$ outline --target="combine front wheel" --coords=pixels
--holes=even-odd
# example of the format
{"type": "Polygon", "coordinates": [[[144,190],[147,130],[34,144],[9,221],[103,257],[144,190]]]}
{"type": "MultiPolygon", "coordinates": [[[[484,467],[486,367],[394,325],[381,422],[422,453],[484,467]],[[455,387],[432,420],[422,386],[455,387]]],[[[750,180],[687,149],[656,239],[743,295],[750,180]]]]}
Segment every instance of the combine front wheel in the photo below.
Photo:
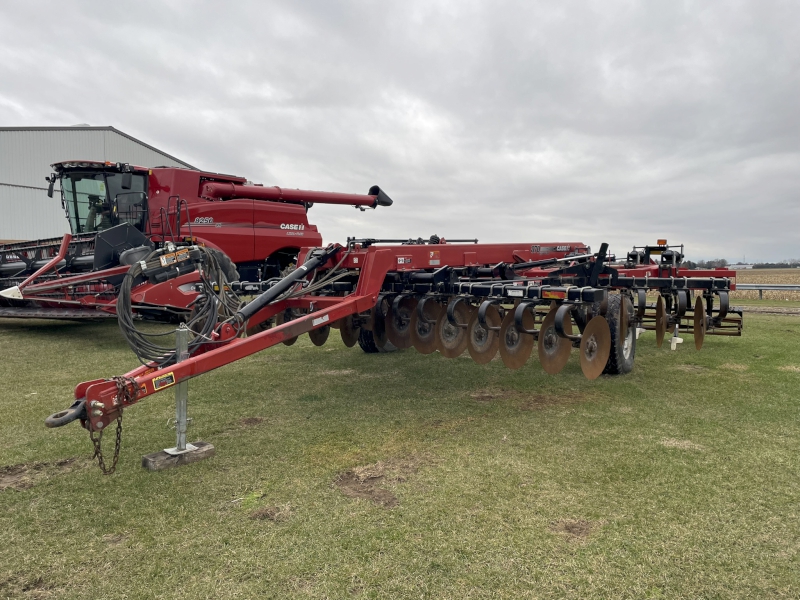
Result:
{"type": "Polygon", "coordinates": [[[236,266],[226,254],[220,250],[213,248],[209,248],[210,253],[214,256],[221,271],[228,282],[239,281],[239,274],[236,266]]]}

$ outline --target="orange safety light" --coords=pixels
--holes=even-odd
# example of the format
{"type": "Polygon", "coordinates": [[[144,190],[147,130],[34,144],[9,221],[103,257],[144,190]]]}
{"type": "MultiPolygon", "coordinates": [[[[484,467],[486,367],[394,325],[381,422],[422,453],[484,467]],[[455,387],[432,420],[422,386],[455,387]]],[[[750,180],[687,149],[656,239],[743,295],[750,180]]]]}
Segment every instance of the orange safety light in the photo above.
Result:
{"type": "Polygon", "coordinates": [[[658,239],[657,241],[657,245],[666,246],[667,244],[667,240],[665,239],[658,239]]]}

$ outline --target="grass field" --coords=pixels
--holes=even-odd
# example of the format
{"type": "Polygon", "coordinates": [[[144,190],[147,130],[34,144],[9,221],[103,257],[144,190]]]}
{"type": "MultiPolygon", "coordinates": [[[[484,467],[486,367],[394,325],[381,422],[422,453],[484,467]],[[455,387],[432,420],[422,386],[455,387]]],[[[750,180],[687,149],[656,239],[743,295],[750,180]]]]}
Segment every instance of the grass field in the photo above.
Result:
{"type": "Polygon", "coordinates": [[[409,351],[375,356],[345,348],[334,334],[324,348],[314,348],[305,337],[294,346],[274,348],[190,381],[190,439],[214,443],[218,453],[208,461],[154,474],[139,467],[141,456],[175,444],[167,422],[174,413],[174,396],[166,391],[126,411],[119,472],[106,478],[90,460],[89,436],[77,425],[46,431],[42,418],[68,405],[76,382],[125,372],[137,363],[112,323],[80,325],[8,321],[0,326],[0,598],[800,598],[800,420],[800,316],[746,316],[744,338],[708,338],[700,353],[689,340],[676,352],[656,348],[651,332],[641,338],[632,375],[584,380],[575,356],[562,374],[551,378],[535,361],[512,373],[498,360],[481,367],[465,357],[451,360],[409,351]]]}

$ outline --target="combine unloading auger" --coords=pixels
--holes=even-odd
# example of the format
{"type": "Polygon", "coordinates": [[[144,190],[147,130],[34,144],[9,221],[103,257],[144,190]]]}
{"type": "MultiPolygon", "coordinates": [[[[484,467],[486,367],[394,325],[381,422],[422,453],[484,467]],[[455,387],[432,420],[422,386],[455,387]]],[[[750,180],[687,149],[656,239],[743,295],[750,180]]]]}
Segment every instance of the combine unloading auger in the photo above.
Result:
{"type": "Polygon", "coordinates": [[[607,253],[606,243],[593,255],[584,244],[452,244],[434,237],[430,240],[387,245],[375,239],[349,239],[347,245],[302,249],[298,268],[282,278],[261,282],[228,282],[214,254],[192,245],[167,247],[154,252],[128,272],[117,304],[121,328],[144,365],[120,377],[83,382],[77,386],[73,406],[48,418],[47,426],[60,426],[79,418],[94,440],[116,421],[120,427],[122,411],[152,394],[282,342],[289,343],[306,332],[317,346],[325,343],[332,327],[339,330],[346,347],[361,341],[364,348],[413,347],[423,355],[437,351],[451,359],[466,351],[481,365],[499,354],[506,367],[520,369],[535,352],[546,373],[560,373],[577,347],[583,373],[587,378],[626,373],[633,369],[637,339],[642,331],[654,330],[659,345],[668,331],[673,332],[673,348],[681,332],[693,334],[698,350],[706,335],[741,335],[741,312],[729,308],[728,293],[735,288],[728,271],[690,271],[679,268],[682,254],[665,243],[645,248],[646,257],[629,255],[626,264],[616,263],[607,253]],[[174,349],[151,344],[130,319],[129,297],[152,279],[168,280],[197,269],[199,300],[189,327],[193,333],[186,356],[179,360],[174,349]],[[257,294],[251,302],[242,303],[239,293],[257,294]],[[573,255],[540,257],[552,251],[573,255]],[[662,257],[658,264],[650,259],[651,254],[662,257]]]}

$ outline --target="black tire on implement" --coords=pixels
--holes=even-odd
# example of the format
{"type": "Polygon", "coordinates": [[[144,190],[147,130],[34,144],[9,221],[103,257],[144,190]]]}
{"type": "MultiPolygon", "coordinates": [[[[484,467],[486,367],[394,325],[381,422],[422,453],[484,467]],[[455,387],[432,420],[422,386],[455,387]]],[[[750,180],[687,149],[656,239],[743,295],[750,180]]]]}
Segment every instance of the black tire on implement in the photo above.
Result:
{"type": "Polygon", "coordinates": [[[371,330],[360,328],[358,342],[360,346],[365,353],[382,353],[396,351],[397,349],[392,343],[387,340],[382,348],[376,341],[374,332],[376,328],[381,332],[385,332],[385,328],[384,317],[379,310],[373,310],[374,318],[371,330]]]}
{"type": "Polygon", "coordinates": [[[375,342],[372,331],[368,331],[362,328],[359,331],[359,335],[358,342],[360,346],[365,353],[383,353],[396,351],[397,349],[391,342],[387,342],[383,348],[379,347],[375,342]]]}
{"type": "Polygon", "coordinates": [[[609,358],[603,373],[613,375],[630,373],[633,369],[636,346],[636,327],[634,323],[634,309],[633,304],[629,298],[620,294],[609,294],[607,311],[605,316],[611,332],[611,349],[609,358]],[[624,304],[628,317],[627,334],[623,340],[621,334],[620,311],[621,302],[624,304]]]}

